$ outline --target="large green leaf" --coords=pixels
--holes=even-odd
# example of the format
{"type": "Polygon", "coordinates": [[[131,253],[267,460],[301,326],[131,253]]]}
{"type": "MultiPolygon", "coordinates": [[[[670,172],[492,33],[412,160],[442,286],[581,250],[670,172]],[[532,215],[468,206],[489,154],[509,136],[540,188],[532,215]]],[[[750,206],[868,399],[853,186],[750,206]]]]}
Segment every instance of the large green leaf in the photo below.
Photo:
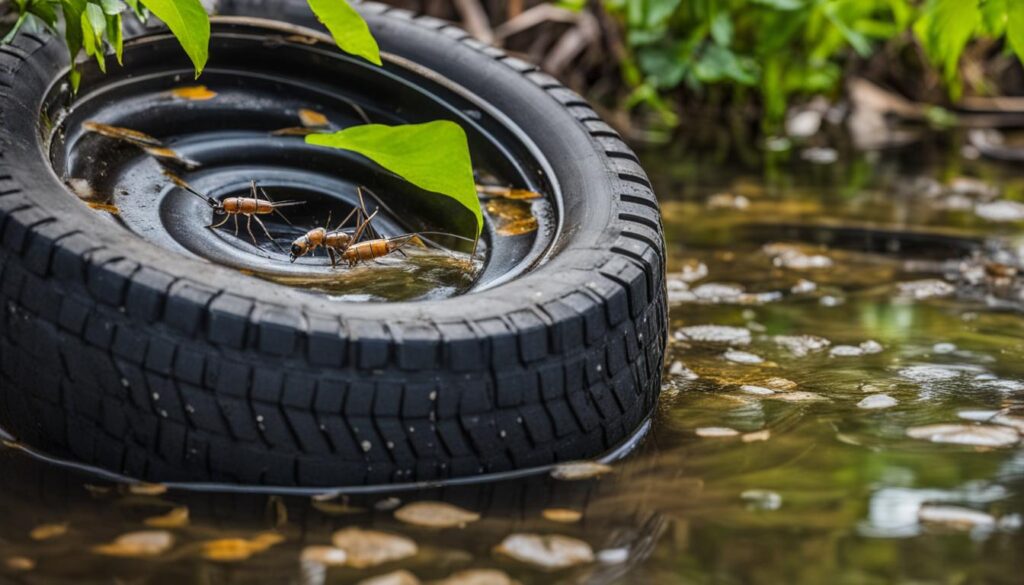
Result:
{"type": "Polygon", "coordinates": [[[168,26],[194,64],[197,79],[206,65],[208,57],[210,34],[210,24],[209,17],[199,0],[142,0],[142,2],[154,15],[168,26]]]}
{"type": "Polygon", "coordinates": [[[70,56],[71,66],[69,77],[73,91],[77,92],[81,76],[75,65],[76,58],[83,47],[84,37],[81,26],[76,24],[81,22],[86,6],[86,0],[61,0],[66,23],[65,32],[65,37],[70,56]]]}
{"type": "Polygon", "coordinates": [[[1024,0],[1006,0],[1007,14],[1006,34],[1008,42],[1020,61],[1024,64],[1024,0]]]}
{"type": "Polygon", "coordinates": [[[420,188],[453,198],[474,214],[478,225],[474,237],[479,235],[483,222],[466,135],[460,126],[450,121],[435,121],[422,124],[394,126],[372,124],[351,127],[331,134],[314,134],[306,137],[306,142],[310,144],[352,151],[362,155],[420,188]]]}
{"type": "Polygon", "coordinates": [[[367,24],[359,14],[344,0],[308,0],[308,4],[320,22],[324,24],[331,34],[338,47],[344,51],[363,58],[379,66],[382,65],[378,44],[370,32],[367,24]]]}

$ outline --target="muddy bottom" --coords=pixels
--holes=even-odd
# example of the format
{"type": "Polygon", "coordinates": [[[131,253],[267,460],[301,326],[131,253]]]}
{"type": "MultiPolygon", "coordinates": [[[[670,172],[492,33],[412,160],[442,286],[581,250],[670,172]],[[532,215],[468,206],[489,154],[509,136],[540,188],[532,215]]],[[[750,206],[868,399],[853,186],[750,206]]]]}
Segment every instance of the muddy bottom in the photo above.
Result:
{"type": "Polygon", "coordinates": [[[455,578],[447,583],[552,583],[1020,583],[1024,552],[1024,308],[1018,276],[1024,178],[1008,166],[962,157],[962,136],[946,135],[900,150],[863,154],[836,147],[836,156],[762,155],[682,144],[641,153],[662,200],[669,245],[671,327],[663,394],[649,437],[630,458],[604,468],[490,484],[346,498],[185,493],[149,485],[132,489],[45,465],[10,449],[0,451],[0,567],[4,581],[32,583],[353,583],[384,574],[395,584],[455,578]]]}

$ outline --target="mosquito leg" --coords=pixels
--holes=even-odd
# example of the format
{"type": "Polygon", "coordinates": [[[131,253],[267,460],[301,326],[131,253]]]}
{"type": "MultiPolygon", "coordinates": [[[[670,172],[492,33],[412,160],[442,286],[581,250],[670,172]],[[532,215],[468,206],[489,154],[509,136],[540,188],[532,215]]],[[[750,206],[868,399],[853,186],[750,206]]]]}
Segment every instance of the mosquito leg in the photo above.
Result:
{"type": "Polygon", "coordinates": [[[327,250],[328,255],[330,258],[332,269],[337,267],[337,257],[335,251],[331,248],[328,247],[327,250]]]}
{"type": "Polygon", "coordinates": [[[254,245],[258,246],[257,241],[251,228],[251,226],[253,215],[247,215],[246,227],[254,245]]]}
{"type": "Polygon", "coordinates": [[[231,219],[231,215],[226,215],[223,220],[219,223],[208,226],[211,229],[215,229],[219,227],[224,225],[226,223],[231,219]]]}
{"type": "Polygon", "coordinates": [[[239,223],[238,214],[234,214],[234,235],[237,237],[239,233],[239,223]]]}

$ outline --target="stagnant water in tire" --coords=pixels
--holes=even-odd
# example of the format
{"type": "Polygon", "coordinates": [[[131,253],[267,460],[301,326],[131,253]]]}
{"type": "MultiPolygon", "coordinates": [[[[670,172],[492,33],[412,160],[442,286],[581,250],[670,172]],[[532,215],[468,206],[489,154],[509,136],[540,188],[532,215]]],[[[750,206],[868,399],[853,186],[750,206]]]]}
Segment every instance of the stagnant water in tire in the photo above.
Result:
{"type": "MultiPolygon", "coordinates": [[[[958,135],[931,135],[920,143],[880,154],[857,152],[838,142],[838,161],[822,164],[803,161],[800,148],[771,155],[685,143],[640,152],[660,194],[668,234],[672,332],[661,403],[648,439],[639,450],[599,478],[570,482],[542,476],[484,485],[332,498],[189,493],[147,485],[133,489],[45,465],[14,450],[0,450],[0,566],[9,579],[35,583],[99,582],[204,583],[349,583],[403,569],[427,582],[469,569],[499,569],[523,583],[1018,583],[1022,568],[1024,497],[1024,344],[1019,259],[1022,225],[998,214],[1024,195],[1024,177],[1012,167],[961,157],[958,135]],[[412,556],[370,568],[333,567],[323,549],[340,530],[354,527],[384,531],[380,546],[418,547],[412,556]],[[553,573],[494,551],[513,534],[563,535],[586,544],[565,546],[582,564],[553,573]],[[408,504],[423,500],[448,502],[471,513],[444,530],[409,524],[408,504]],[[93,548],[140,530],[168,545],[150,556],[119,558],[93,548]]],[[[427,510],[451,519],[452,510],[428,506],[427,510]]]]}

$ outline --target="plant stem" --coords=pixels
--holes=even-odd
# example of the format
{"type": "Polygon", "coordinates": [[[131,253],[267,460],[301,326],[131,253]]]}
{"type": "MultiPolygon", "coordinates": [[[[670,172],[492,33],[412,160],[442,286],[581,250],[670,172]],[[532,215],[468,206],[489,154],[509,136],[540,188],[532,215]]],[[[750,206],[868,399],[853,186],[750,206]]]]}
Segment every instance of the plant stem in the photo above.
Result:
{"type": "Polygon", "coordinates": [[[17,21],[8,33],[0,41],[0,45],[4,45],[10,43],[23,25],[29,14],[27,11],[21,13],[17,21]]]}

